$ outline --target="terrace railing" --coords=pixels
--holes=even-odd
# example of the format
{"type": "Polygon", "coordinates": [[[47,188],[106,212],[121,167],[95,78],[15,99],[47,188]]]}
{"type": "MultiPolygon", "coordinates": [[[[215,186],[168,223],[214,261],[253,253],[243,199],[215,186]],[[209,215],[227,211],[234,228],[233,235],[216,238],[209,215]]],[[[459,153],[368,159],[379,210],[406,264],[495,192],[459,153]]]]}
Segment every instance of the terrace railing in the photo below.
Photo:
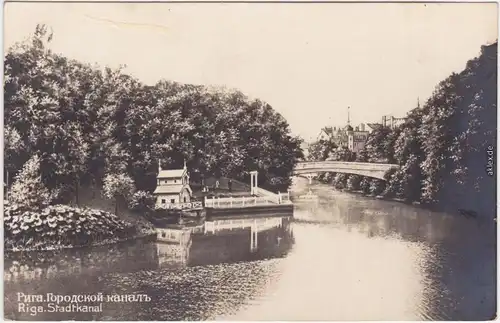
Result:
{"type": "Polygon", "coordinates": [[[224,198],[214,197],[211,198],[205,197],[205,207],[216,208],[238,208],[267,205],[288,204],[292,203],[290,199],[288,194],[275,194],[271,192],[260,189],[262,190],[259,192],[263,194],[261,196],[245,197],[228,197],[224,198]]]}
{"type": "Polygon", "coordinates": [[[170,203],[160,204],[156,205],[156,209],[163,209],[176,210],[197,209],[203,209],[203,204],[200,200],[196,202],[184,203],[170,203]]]}

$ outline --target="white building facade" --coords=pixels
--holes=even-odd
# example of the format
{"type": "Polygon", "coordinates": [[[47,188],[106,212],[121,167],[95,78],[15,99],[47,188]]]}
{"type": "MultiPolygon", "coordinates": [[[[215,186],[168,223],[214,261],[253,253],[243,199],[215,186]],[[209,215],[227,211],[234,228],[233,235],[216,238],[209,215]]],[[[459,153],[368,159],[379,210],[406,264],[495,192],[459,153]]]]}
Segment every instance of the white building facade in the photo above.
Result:
{"type": "Polygon", "coordinates": [[[185,164],[183,169],[166,170],[162,170],[160,165],[157,177],[157,186],[153,194],[155,197],[156,205],[160,207],[164,207],[170,204],[187,203],[191,203],[192,191],[189,184],[189,173],[185,164]]]}

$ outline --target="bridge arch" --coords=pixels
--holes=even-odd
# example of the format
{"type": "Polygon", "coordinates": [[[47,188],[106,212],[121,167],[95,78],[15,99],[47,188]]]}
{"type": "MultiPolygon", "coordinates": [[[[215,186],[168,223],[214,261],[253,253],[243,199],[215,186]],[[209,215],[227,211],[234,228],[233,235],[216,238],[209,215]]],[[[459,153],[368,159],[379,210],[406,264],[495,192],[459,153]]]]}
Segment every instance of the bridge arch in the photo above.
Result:
{"type": "Polygon", "coordinates": [[[326,172],[331,172],[357,175],[374,178],[382,180],[385,180],[384,176],[390,169],[399,169],[400,166],[395,164],[368,163],[354,162],[332,161],[321,161],[319,162],[304,162],[298,163],[294,169],[293,175],[296,176],[309,178],[310,176],[314,176],[326,172]]]}

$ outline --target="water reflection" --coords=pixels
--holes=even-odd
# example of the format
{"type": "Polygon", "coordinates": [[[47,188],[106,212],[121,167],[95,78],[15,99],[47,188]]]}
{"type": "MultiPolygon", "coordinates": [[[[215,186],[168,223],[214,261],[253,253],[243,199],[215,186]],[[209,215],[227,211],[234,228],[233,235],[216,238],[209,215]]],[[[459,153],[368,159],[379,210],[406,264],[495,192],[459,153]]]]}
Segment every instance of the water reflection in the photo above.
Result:
{"type": "MultiPolygon", "coordinates": [[[[394,245],[406,246],[414,258],[405,265],[413,264],[413,280],[418,280],[421,294],[415,293],[411,302],[416,308],[395,318],[399,319],[486,320],[493,318],[496,312],[496,225],[493,214],[474,219],[430,211],[396,202],[382,201],[334,191],[325,186],[318,185],[313,189],[314,193],[321,197],[320,203],[300,204],[295,213],[296,222],[322,229],[328,228],[352,234],[360,234],[369,239],[372,246],[381,239],[394,245]]],[[[400,259],[387,259],[387,263],[404,264],[400,259]]],[[[398,275],[386,279],[394,284],[398,275]]],[[[392,316],[386,313],[379,318],[387,319],[392,316]]],[[[366,257],[371,257],[364,249],[361,253],[366,257]]],[[[374,250],[380,259],[381,250],[374,250]]],[[[354,315],[345,319],[354,319],[354,315]]],[[[362,314],[358,319],[365,319],[362,314]]],[[[348,238],[343,238],[344,244],[348,238]]],[[[298,245],[304,243],[299,240],[298,245]]]]}
{"type": "Polygon", "coordinates": [[[205,230],[199,234],[180,229],[166,231],[164,242],[137,241],[121,245],[57,252],[19,253],[10,255],[6,258],[4,275],[6,316],[11,319],[22,320],[53,320],[132,319],[144,320],[159,319],[170,320],[209,318],[212,311],[224,309],[221,314],[236,309],[235,304],[253,296],[262,284],[272,277],[268,271],[273,265],[273,258],[284,257],[292,247],[291,217],[271,217],[270,218],[222,220],[207,222],[205,230]],[[104,304],[104,313],[40,313],[34,317],[26,313],[18,313],[17,293],[32,294],[42,294],[51,293],[65,295],[101,292],[105,293],[136,294],[140,291],[152,297],[152,304],[104,304]],[[184,299],[185,305],[165,308],[163,302],[170,303],[184,299]],[[227,284],[228,275],[233,275],[234,284],[227,284]],[[143,306],[155,308],[153,314],[143,306]],[[224,288],[233,295],[228,298],[224,288]],[[223,274],[220,278],[215,272],[223,274]]]}
{"type": "Polygon", "coordinates": [[[166,238],[170,238],[169,243],[156,242],[157,254],[157,262],[160,268],[169,267],[196,266],[202,266],[236,262],[258,260],[281,257],[285,256],[292,246],[293,238],[291,227],[291,217],[271,217],[253,218],[245,216],[235,219],[207,221],[202,234],[192,233],[187,229],[181,230],[163,229],[161,233],[166,238]]]}
{"type": "Polygon", "coordinates": [[[165,242],[138,241],[118,246],[54,253],[17,254],[5,260],[5,310],[7,318],[29,320],[187,320],[223,319],[236,320],[416,320],[421,319],[484,320],[492,318],[496,311],[496,227],[489,218],[471,219],[433,212],[394,202],[382,201],[334,191],[325,186],[317,185],[312,189],[319,199],[296,205],[293,219],[284,217],[254,218],[243,217],[210,222],[200,229],[187,231],[178,229],[159,234],[165,242]],[[34,293],[82,294],[89,293],[147,294],[152,298],[150,303],[104,303],[103,313],[42,313],[34,317],[17,311],[17,292],[34,293]]]}

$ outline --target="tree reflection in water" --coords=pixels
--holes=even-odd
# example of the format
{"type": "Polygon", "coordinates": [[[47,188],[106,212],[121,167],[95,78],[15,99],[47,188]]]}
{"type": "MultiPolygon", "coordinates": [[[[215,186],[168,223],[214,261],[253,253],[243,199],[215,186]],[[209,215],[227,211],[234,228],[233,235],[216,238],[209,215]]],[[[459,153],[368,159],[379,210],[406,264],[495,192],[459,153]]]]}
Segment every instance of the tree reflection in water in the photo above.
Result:
{"type": "Polygon", "coordinates": [[[29,320],[189,320],[212,319],[261,320],[411,320],[420,319],[487,320],[496,313],[496,235],[494,222],[482,219],[470,219],[432,212],[399,203],[365,198],[317,186],[314,191],[320,198],[318,202],[297,205],[293,219],[283,219],[280,225],[259,231],[256,238],[252,233],[261,230],[249,227],[209,230],[203,234],[193,234],[182,244],[169,245],[144,241],[89,250],[75,250],[56,253],[26,253],[9,257],[5,262],[5,310],[7,318],[29,320]],[[44,294],[49,292],[62,295],[91,293],[148,294],[152,300],[148,303],[104,303],[104,313],[41,314],[35,317],[17,312],[17,292],[44,294]]]}
{"type": "Polygon", "coordinates": [[[4,280],[6,288],[6,316],[13,319],[34,320],[69,320],[114,319],[159,320],[204,319],[235,310],[249,298],[256,295],[273,277],[273,269],[277,262],[272,259],[286,256],[293,244],[290,218],[282,218],[277,226],[265,228],[258,233],[258,249],[251,251],[250,244],[251,228],[236,228],[204,234],[192,234],[189,239],[176,244],[156,243],[139,241],[118,246],[55,252],[13,254],[6,261],[4,280]],[[152,299],[151,303],[104,303],[104,313],[67,313],[63,314],[43,313],[33,317],[26,313],[17,313],[17,293],[33,294],[35,290],[37,294],[51,293],[65,295],[90,293],[119,294],[148,294],[152,299]]]}

